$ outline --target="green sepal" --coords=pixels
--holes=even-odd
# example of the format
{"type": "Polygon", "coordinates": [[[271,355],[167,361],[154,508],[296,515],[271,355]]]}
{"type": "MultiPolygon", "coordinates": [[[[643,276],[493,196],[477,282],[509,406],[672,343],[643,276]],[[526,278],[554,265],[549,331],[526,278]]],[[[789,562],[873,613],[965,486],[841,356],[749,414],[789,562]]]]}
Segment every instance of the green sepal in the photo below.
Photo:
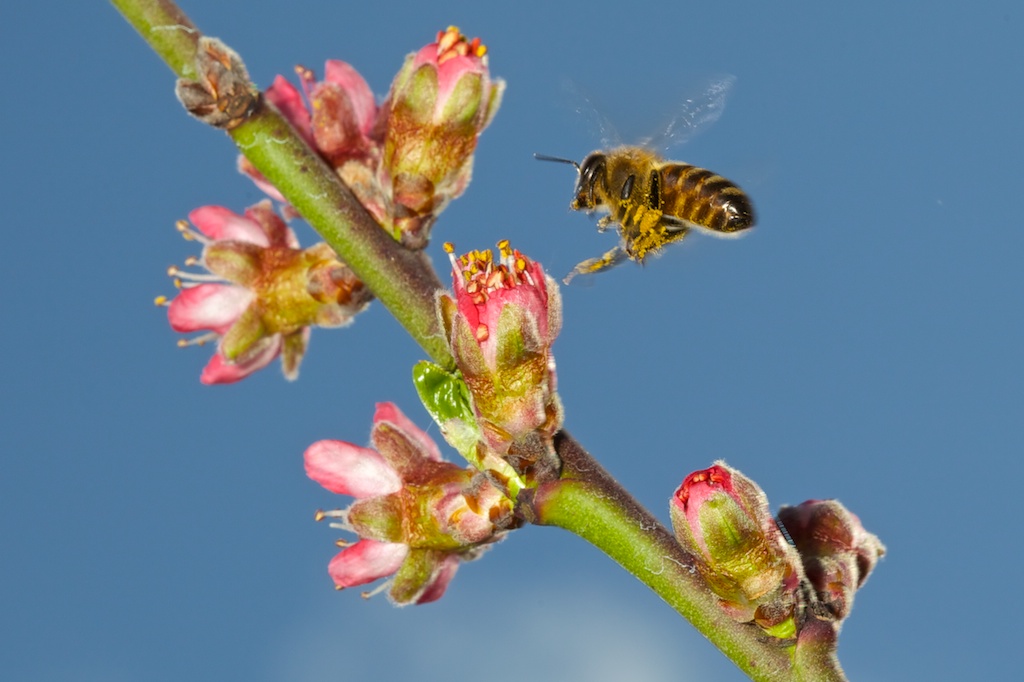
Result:
{"type": "Polygon", "coordinates": [[[403,89],[398,106],[404,108],[411,120],[421,125],[428,125],[432,121],[438,95],[438,76],[436,67],[425,63],[415,70],[403,89]]]}
{"type": "Polygon", "coordinates": [[[788,640],[795,639],[797,635],[797,628],[795,618],[788,618],[775,626],[762,627],[763,631],[770,636],[780,640],[788,640]]]}
{"type": "Polygon", "coordinates": [[[348,510],[348,521],[360,537],[375,540],[380,542],[399,543],[406,543],[405,531],[402,524],[403,510],[401,497],[395,493],[356,500],[348,510]]]}
{"type": "MultiPolygon", "coordinates": [[[[477,73],[467,73],[461,77],[450,93],[443,107],[440,118],[447,127],[471,127],[478,114],[483,94],[483,77],[477,73]]],[[[471,132],[476,135],[476,129],[471,132]]]]}
{"type": "Polygon", "coordinates": [[[262,255],[265,248],[249,242],[229,241],[219,241],[210,244],[203,249],[203,265],[212,273],[231,282],[251,289],[259,279],[262,272],[262,255]]]}
{"type": "Polygon", "coordinates": [[[270,335],[261,316],[250,306],[242,313],[224,335],[221,342],[221,350],[224,357],[231,362],[242,361],[250,354],[258,352],[270,341],[270,335]]]}
{"type": "Polygon", "coordinates": [[[299,366],[306,351],[307,337],[301,330],[292,333],[283,335],[282,340],[281,358],[283,371],[287,380],[294,381],[298,375],[299,366]]]}
{"type": "Polygon", "coordinates": [[[445,559],[446,553],[440,551],[414,548],[409,550],[408,555],[395,574],[389,595],[395,604],[401,606],[413,603],[421,596],[445,559]]]}

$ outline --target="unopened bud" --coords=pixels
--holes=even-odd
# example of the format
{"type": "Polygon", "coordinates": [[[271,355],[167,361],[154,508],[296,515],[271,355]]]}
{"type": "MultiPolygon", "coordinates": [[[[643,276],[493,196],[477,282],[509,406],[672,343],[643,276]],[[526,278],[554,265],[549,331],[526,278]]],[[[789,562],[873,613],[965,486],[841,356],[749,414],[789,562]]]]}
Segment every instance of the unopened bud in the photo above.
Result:
{"type": "Polygon", "coordinates": [[[850,512],[837,500],[810,500],[796,506],[783,506],[779,512],[779,521],[785,526],[802,558],[808,580],[815,590],[820,601],[838,621],[848,616],[852,606],[854,594],[864,583],[878,561],[885,553],[885,548],[876,536],[866,531],[857,516],[850,512]]]}
{"type": "Polygon", "coordinates": [[[754,621],[774,635],[778,631],[790,631],[783,625],[791,622],[798,605],[798,590],[801,573],[798,554],[785,539],[772,518],[764,492],[751,480],[719,460],[710,468],[689,474],[676,491],[670,504],[670,515],[678,542],[697,556],[699,570],[712,591],[721,598],[723,606],[733,618],[741,622],[754,621]]]}

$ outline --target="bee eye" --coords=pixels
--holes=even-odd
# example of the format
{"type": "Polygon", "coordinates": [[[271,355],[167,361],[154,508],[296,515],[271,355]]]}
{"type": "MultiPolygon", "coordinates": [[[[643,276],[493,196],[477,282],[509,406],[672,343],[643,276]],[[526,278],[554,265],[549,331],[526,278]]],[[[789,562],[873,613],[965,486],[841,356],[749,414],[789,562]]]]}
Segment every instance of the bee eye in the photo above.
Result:
{"type": "Polygon", "coordinates": [[[661,205],[661,201],[660,174],[658,170],[652,170],[649,181],[648,206],[653,209],[659,209],[661,205]]]}
{"type": "Polygon", "coordinates": [[[630,175],[626,180],[622,188],[621,193],[620,199],[624,201],[628,199],[632,193],[632,191],[635,181],[635,175],[630,175]]]}

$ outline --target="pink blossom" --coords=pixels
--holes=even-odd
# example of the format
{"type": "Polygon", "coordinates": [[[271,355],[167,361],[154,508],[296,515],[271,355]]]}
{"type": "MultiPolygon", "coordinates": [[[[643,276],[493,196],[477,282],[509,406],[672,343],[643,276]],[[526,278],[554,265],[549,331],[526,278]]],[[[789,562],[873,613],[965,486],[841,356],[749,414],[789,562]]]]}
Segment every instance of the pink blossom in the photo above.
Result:
{"type": "Polygon", "coordinates": [[[392,403],[377,404],[372,438],[376,450],[333,439],[313,443],[304,454],[306,474],[330,491],[357,498],[348,509],[318,512],[318,518],[340,519],[334,526],[357,534],[360,540],[346,547],[332,559],[327,570],[339,589],[360,585],[388,576],[389,595],[396,604],[425,603],[441,597],[461,562],[476,558],[485,546],[500,539],[511,522],[511,502],[481,474],[442,460],[437,445],[392,403]]]}
{"type": "Polygon", "coordinates": [[[294,379],[308,343],[311,326],[343,326],[363,309],[371,296],[361,283],[324,243],[302,251],[292,230],[273,211],[268,200],[249,208],[241,216],[221,206],[202,206],[189,214],[196,231],[183,222],[178,225],[184,237],[203,243],[203,256],[190,262],[205,268],[207,273],[187,272],[173,267],[170,272],[182,290],[168,305],[168,319],[175,332],[207,332],[180,345],[199,345],[215,341],[218,348],[200,376],[204,384],[230,383],[243,379],[281,356],[286,378],[294,379]]]}
{"type": "MultiPolygon", "coordinates": [[[[557,475],[558,464],[551,445],[554,434],[562,425],[562,412],[556,389],[555,363],[551,348],[561,326],[561,301],[557,284],[544,273],[541,266],[502,240],[497,259],[488,251],[472,251],[456,259],[452,245],[446,244],[452,263],[454,297],[439,297],[439,316],[453,355],[472,398],[472,406],[488,447],[501,458],[515,443],[538,436],[546,453],[537,471],[540,476],[557,475]]],[[[540,460],[530,457],[520,467],[534,467],[540,460]]]]}
{"type": "MultiPolygon", "coordinates": [[[[369,158],[374,156],[378,143],[371,137],[377,115],[377,105],[373,94],[365,80],[352,66],[340,60],[327,60],[323,81],[317,81],[315,73],[310,69],[300,66],[295,68],[301,82],[303,93],[282,76],[278,75],[265,93],[266,99],[275,106],[312,148],[341,174],[341,167],[353,159],[361,159],[360,163],[372,163],[369,158]]],[[[250,177],[269,197],[284,203],[284,196],[243,156],[239,156],[238,169],[250,177]]]]}
{"type": "Polygon", "coordinates": [[[450,201],[463,193],[471,179],[474,153],[479,136],[493,118],[500,104],[505,82],[490,77],[485,48],[478,39],[469,40],[454,26],[438,33],[436,41],[408,56],[394,79],[380,114],[379,128],[384,131],[376,182],[390,205],[389,224],[398,239],[409,248],[421,249],[428,243],[430,230],[434,222],[450,201]]]}
{"type": "Polygon", "coordinates": [[[358,499],[393,493],[401,489],[402,482],[396,471],[374,450],[357,446],[346,442],[325,440],[316,442],[308,448],[305,454],[305,465],[307,475],[330,491],[337,494],[349,495],[358,499]]]}
{"type": "Polygon", "coordinates": [[[507,241],[499,242],[500,258],[496,261],[489,250],[470,252],[458,258],[451,256],[453,249],[446,245],[452,264],[452,280],[458,311],[472,330],[489,368],[496,369],[498,361],[497,354],[499,339],[498,327],[501,313],[509,306],[517,306],[535,329],[531,329],[538,341],[550,346],[559,330],[560,318],[549,316],[548,282],[539,263],[531,260],[518,251],[511,249],[507,241]]]}

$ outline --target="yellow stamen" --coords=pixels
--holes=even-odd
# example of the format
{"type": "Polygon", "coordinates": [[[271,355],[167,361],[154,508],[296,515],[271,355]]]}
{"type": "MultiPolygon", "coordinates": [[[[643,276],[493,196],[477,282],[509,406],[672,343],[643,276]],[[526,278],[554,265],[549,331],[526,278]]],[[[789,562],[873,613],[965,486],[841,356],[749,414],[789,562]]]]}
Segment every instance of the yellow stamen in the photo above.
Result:
{"type": "Polygon", "coordinates": [[[176,229],[180,232],[183,238],[187,240],[192,240],[195,238],[193,233],[190,229],[187,221],[183,220],[178,220],[175,224],[176,229]]]}
{"type": "Polygon", "coordinates": [[[462,36],[458,28],[454,26],[449,26],[447,30],[438,36],[438,44],[437,51],[439,56],[448,51],[459,41],[462,36]]]}
{"type": "Polygon", "coordinates": [[[387,580],[381,584],[381,585],[370,591],[362,592],[361,595],[365,600],[383,591],[389,587],[393,581],[387,580]]]}
{"type": "Polygon", "coordinates": [[[176,342],[178,347],[184,348],[190,346],[202,346],[209,342],[214,341],[219,337],[215,332],[210,332],[190,339],[180,339],[176,342]]]}

